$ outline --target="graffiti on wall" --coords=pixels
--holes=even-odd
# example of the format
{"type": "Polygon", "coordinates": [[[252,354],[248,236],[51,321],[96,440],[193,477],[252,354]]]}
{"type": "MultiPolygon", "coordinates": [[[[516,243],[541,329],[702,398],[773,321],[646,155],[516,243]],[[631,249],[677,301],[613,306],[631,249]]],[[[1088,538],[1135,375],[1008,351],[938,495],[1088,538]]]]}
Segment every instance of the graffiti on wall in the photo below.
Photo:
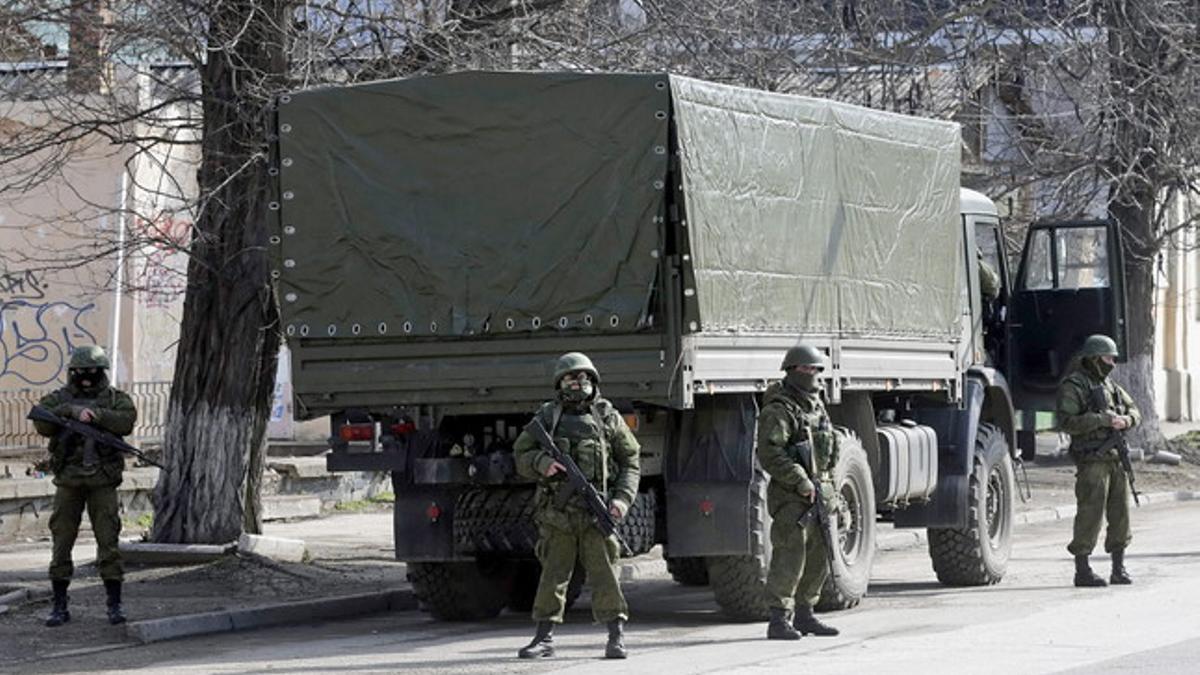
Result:
{"type": "Polygon", "coordinates": [[[140,235],[148,243],[142,252],[143,259],[137,270],[137,284],[141,290],[140,298],[143,305],[149,308],[166,308],[177,302],[186,289],[186,257],[182,252],[191,240],[192,221],[176,219],[168,214],[163,214],[151,221],[138,219],[137,227],[140,235]]]}
{"type": "Polygon", "coordinates": [[[6,295],[0,298],[0,386],[44,386],[59,381],[63,376],[72,350],[77,346],[97,343],[96,337],[84,325],[85,318],[96,310],[95,303],[74,304],[70,302],[21,299],[7,299],[6,295]]]}
{"type": "Polygon", "coordinates": [[[27,299],[37,300],[45,298],[45,292],[48,285],[42,275],[35,270],[13,271],[4,268],[0,273],[0,299],[6,298],[10,300],[27,299]]]}

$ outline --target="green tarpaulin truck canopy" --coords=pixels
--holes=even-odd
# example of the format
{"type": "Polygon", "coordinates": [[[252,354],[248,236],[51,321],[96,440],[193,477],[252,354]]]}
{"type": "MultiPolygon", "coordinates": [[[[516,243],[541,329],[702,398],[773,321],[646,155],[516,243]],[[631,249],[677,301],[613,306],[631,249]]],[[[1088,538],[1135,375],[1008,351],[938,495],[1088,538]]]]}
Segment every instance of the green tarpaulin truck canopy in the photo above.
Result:
{"type": "Polygon", "coordinates": [[[891,114],[823,100],[762,92],[668,75],[529,73],[462,73],[298,92],[282,98],[279,113],[280,292],[289,334],[352,339],[356,335],[475,337],[533,331],[630,332],[661,330],[660,268],[667,242],[667,194],[681,184],[684,241],[678,243],[684,283],[684,332],[735,334],[827,334],[937,338],[957,336],[961,310],[961,231],[957,221],[960,134],[954,124],[891,114]]]}

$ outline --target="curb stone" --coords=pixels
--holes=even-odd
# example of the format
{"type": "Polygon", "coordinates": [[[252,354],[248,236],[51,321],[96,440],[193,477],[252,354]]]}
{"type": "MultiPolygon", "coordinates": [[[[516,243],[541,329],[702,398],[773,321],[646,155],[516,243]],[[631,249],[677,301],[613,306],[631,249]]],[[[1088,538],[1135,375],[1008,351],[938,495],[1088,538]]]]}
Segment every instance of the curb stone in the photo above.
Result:
{"type": "Polygon", "coordinates": [[[314,600],[279,603],[244,609],[226,610],[131,622],[125,625],[127,636],[144,644],[166,640],[220,632],[229,632],[289,624],[297,624],[388,611],[411,610],[417,607],[416,599],[411,589],[394,589],[373,593],[339,596],[314,600]]]}
{"type": "MultiPolygon", "coordinates": [[[[1070,519],[1075,516],[1077,508],[1075,504],[1043,507],[1016,514],[1014,521],[1015,525],[1031,525],[1070,519]]],[[[897,530],[877,538],[877,551],[895,551],[925,545],[927,536],[925,529],[914,529],[912,530],[897,530]]],[[[1179,490],[1141,494],[1140,498],[1143,504],[1158,504],[1176,501],[1191,501],[1200,499],[1200,491],[1179,490]]]]}

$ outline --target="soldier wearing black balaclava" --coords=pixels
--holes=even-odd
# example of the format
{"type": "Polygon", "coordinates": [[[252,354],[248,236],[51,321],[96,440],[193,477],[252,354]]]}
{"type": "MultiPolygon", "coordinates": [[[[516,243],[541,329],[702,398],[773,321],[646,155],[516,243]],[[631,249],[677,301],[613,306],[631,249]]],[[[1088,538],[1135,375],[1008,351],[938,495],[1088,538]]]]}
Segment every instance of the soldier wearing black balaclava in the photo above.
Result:
{"type": "MultiPolygon", "coordinates": [[[[49,573],[53,591],[52,610],[45,624],[54,627],[70,621],[67,590],[74,571],[72,553],[85,507],[97,542],[97,567],[107,593],[107,618],[112,625],[125,622],[121,599],[123,567],[117,543],[121,527],[117,489],[122,480],[124,461],[121,453],[46,422],[34,421],[37,432],[50,438],[49,449],[56,490],[50,524],[53,541],[53,552],[49,573]]],[[[128,435],[133,429],[138,415],[133,401],[127,394],[110,386],[107,378],[110,362],[102,348],[93,345],[74,349],[69,362],[67,385],[43,397],[38,403],[59,416],[92,425],[118,436],[128,435]]]]}

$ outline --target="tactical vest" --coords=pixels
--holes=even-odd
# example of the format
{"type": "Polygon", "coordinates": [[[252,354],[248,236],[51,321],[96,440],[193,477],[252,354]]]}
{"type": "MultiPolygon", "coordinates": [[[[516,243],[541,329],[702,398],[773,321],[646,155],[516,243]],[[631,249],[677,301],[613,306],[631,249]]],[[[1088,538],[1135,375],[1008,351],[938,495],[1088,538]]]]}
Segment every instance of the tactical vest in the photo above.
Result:
{"type": "MultiPolygon", "coordinates": [[[[558,402],[546,403],[539,412],[539,417],[557,446],[573,459],[587,479],[602,494],[607,494],[609,477],[614,472],[608,438],[610,430],[606,422],[606,415],[612,412],[611,404],[603,399],[598,399],[580,413],[567,412],[558,402]]],[[[559,478],[541,481],[541,503],[545,504],[555,499],[555,493],[562,482],[559,478]]],[[[566,504],[583,508],[576,498],[570,498],[566,504]]]]}
{"type": "Polygon", "coordinates": [[[796,396],[792,391],[779,396],[772,401],[783,404],[796,423],[797,430],[789,440],[787,450],[790,459],[804,468],[806,472],[811,468],[809,453],[815,455],[817,473],[832,471],[832,458],[834,446],[834,430],[823,404],[816,396],[796,396]]]}

